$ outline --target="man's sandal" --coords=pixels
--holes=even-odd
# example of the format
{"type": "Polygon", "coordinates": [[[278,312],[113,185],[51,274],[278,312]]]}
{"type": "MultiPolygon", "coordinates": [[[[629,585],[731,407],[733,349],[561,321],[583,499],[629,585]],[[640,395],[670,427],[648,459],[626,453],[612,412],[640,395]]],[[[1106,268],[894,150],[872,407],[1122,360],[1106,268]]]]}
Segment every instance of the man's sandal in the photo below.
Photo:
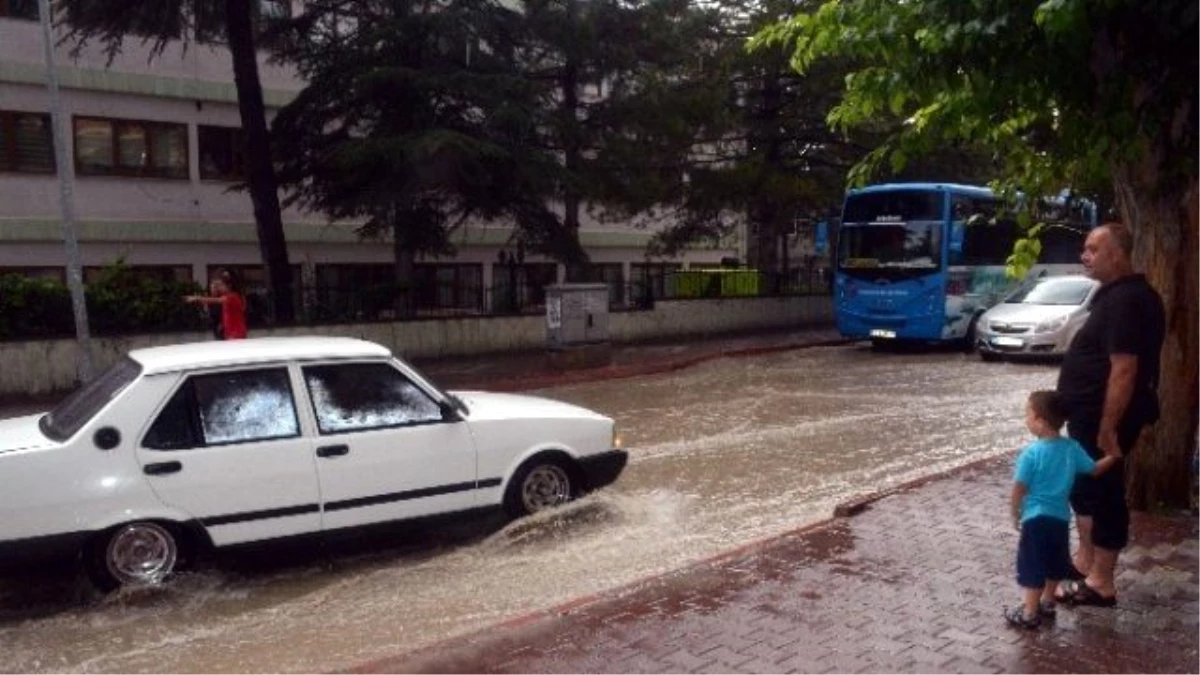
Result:
{"type": "Polygon", "coordinates": [[[1116,606],[1117,600],[1116,596],[1107,597],[1102,595],[1083,581],[1064,583],[1064,592],[1059,599],[1063,602],[1075,606],[1091,606],[1109,608],[1116,606]]]}

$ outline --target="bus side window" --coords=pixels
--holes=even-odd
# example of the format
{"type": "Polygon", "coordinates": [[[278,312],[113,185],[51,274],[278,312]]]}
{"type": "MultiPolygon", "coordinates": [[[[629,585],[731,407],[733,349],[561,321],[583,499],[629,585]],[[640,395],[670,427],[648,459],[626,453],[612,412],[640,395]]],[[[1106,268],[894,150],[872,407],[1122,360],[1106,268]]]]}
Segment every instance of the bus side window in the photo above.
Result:
{"type": "Polygon", "coordinates": [[[954,197],[952,227],[963,226],[963,241],[960,252],[951,250],[950,265],[1004,265],[1013,248],[1018,229],[1015,221],[998,215],[997,203],[994,199],[974,198],[960,195],[954,197]]]}
{"type": "Polygon", "coordinates": [[[1085,238],[1082,233],[1070,228],[1061,226],[1046,227],[1041,236],[1042,252],[1038,261],[1045,264],[1079,264],[1085,238]]]}

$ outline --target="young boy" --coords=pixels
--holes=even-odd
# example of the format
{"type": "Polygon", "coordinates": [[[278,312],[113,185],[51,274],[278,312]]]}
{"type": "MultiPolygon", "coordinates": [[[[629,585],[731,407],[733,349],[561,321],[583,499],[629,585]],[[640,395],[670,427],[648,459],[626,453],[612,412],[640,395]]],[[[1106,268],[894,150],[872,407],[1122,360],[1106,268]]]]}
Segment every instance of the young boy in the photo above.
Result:
{"type": "Polygon", "coordinates": [[[1067,415],[1058,392],[1044,390],[1031,393],[1026,408],[1026,426],[1038,438],[1022,449],[1017,459],[1011,501],[1014,524],[1021,533],[1017,558],[1017,582],[1024,590],[1024,603],[1004,612],[1009,624],[1026,629],[1037,629],[1043,620],[1052,620],[1055,615],[1055,592],[1060,581],[1070,576],[1071,564],[1069,553],[1069,529],[1070,512],[1068,497],[1077,474],[1086,473],[1100,475],[1120,459],[1119,449],[1095,462],[1077,442],[1059,434],[1067,415]]]}

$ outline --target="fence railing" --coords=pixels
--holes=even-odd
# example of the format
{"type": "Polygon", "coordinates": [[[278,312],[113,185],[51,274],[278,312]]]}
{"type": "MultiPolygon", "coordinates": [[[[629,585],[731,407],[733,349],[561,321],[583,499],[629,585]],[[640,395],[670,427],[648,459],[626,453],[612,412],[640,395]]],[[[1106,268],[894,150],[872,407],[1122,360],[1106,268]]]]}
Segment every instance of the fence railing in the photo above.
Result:
{"type": "MultiPolygon", "coordinates": [[[[545,285],[519,281],[515,284],[505,283],[492,286],[446,282],[416,283],[406,287],[390,284],[349,287],[301,286],[294,292],[295,325],[307,325],[414,320],[460,317],[535,315],[545,312],[545,285]]],[[[610,311],[652,310],[657,301],[738,297],[767,297],[828,294],[832,287],[823,271],[812,269],[785,279],[752,273],[735,276],[709,275],[669,275],[634,281],[607,281],[610,311]]],[[[126,289],[125,295],[114,300],[89,288],[89,310],[93,332],[103,335],[199,330],[210,327],[216,316],[206,309],[184,305],[182,295],[201,291],[181,284],[162,284],[126,289]]],[[[12,293],[0,300],[0,339],[12,340],[67,336],[74,333],[66,288],[40,281],[35,284],[7,290],[29,295],[23,300],[12,293]],[[28,310],[31,304],[41,309],[35,312],[28,310]]],[[[273,325],[270,294],[262,287],[246,289],[247,323],[252,329],[273,325]]]]}

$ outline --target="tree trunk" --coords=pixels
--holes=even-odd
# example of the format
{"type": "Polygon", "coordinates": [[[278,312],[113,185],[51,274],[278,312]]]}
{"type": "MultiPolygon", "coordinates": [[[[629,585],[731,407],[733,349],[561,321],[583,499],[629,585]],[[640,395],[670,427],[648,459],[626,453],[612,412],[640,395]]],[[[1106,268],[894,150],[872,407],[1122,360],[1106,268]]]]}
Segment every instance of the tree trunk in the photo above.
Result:
{"type": "MultiPolygon", "coordinates": [[[[563,196],[564,202],[564,226],[568,245],[579,251],[579,218],[582,199],[574,183],[581,161],[580,125],[578,116],[579,100],[579,61],[572,48],[568,48],[560,82],[562,101],[560,109],[563,135],[564,163],[566,174],[563,196]]],[[[586,262],[568,259],[566,263],[566,282],[586,281],[588,272],[586,262]]],[[[567,0],[568,24],[574,29],[578,21],[578,0],[567,0]]]]}
{"type": "Polygon", "coordinates": [[[272,161],[262,88],[259,75],[250,0],[225,0],[225,9],[227,37],[232,58],[242,126],[246,144],[246,179],[253,205],[260,252],[270,285],[272,322],[287,323],[294,319],[293,283],[282,219],[276,178],[272,161]]]}
{"type": "Polygon", "coordinates": [[[1198,352],[1200,345],[1198,338],[1198,250],[1197,185],[1194,179],[1179,189],[1163,191],[1162,177],[1149,160],[1144,165],[1123,167],[1114,172],[1117,201],[1123,220],[1135,233],[1134,263],[1162,296],[1166,312],[1167,328],[1162,354],[1159,393],[1161,419],[1144,434],[1127,470],[1129,503],[1133,509],[1188,506],[1190,463],[1195,451],[1198,413],[1198,352]]]}
{"type": "Polygon", "coordinates": [[[415,294],[414,283],[415,253],[404,238],[404,225],[398,216],[393,224],[394,279],[396,290],[393,305],[397,318],[406,318],[415,315],[415,294]]]}

